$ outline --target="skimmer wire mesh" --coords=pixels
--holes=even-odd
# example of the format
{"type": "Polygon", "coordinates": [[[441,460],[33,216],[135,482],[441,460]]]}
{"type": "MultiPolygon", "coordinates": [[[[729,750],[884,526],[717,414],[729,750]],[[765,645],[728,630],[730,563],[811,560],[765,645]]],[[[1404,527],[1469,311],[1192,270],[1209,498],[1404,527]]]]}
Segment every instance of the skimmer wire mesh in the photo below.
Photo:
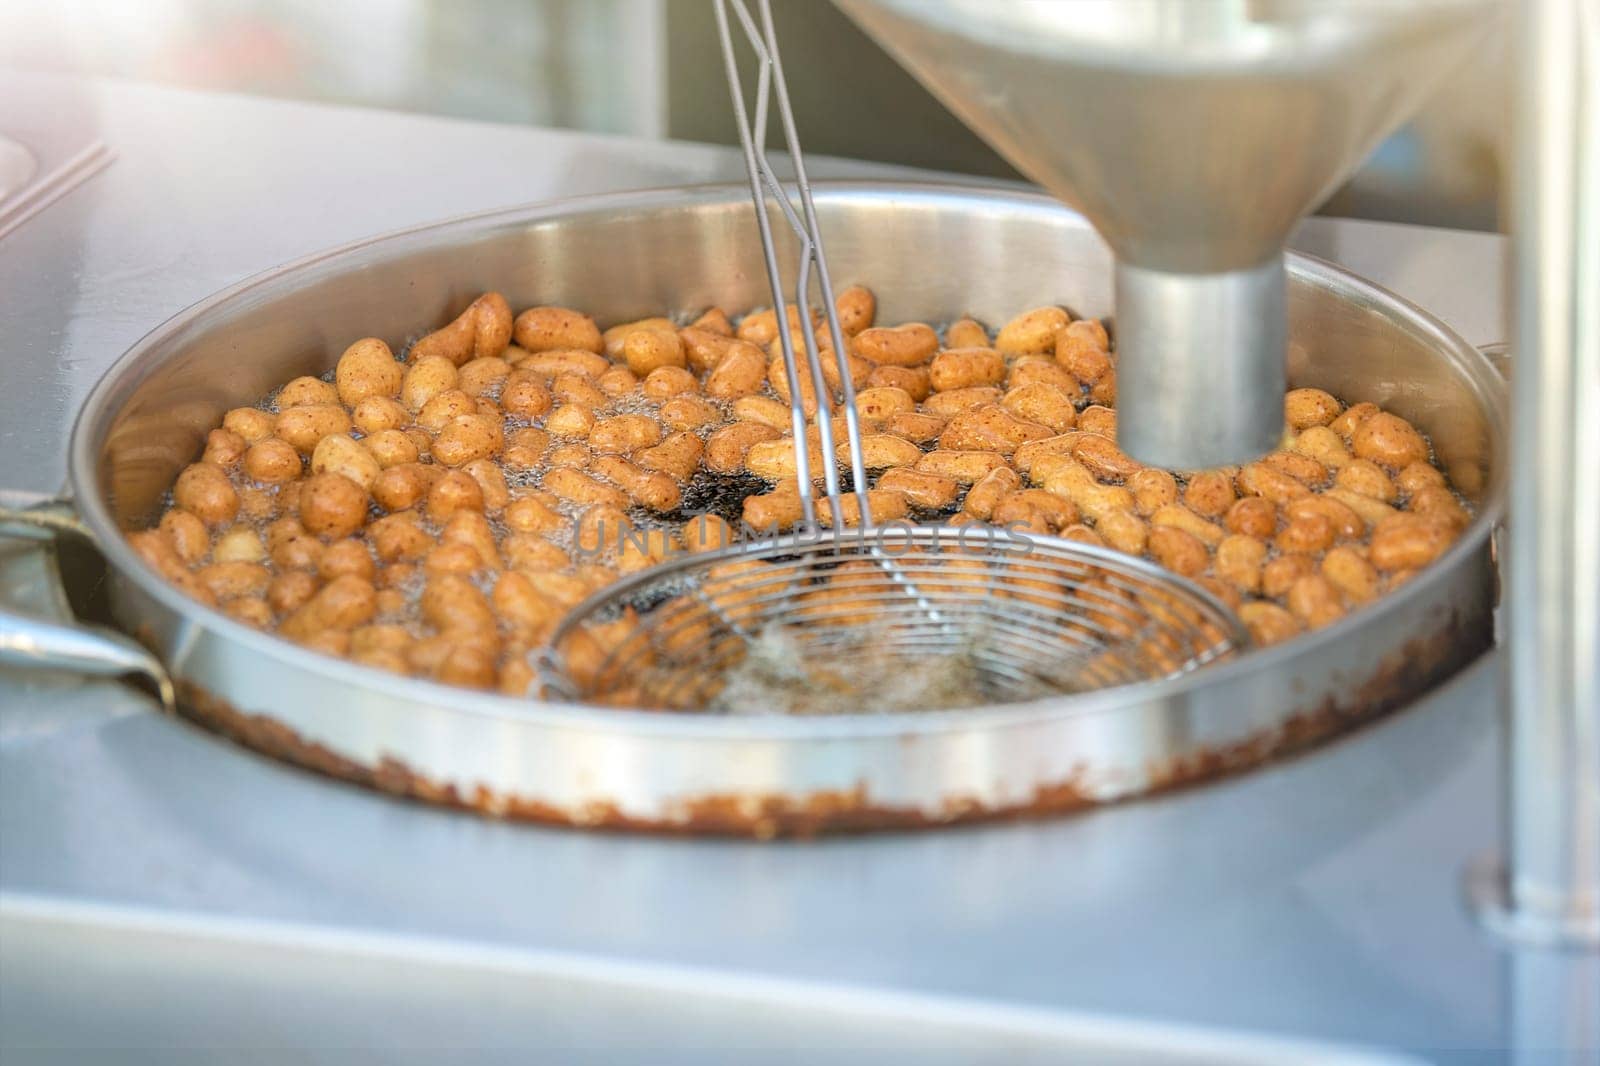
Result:
{"type": "Polygon", "coordinates": [[[602,705],[752,713],[842,713],[942,709],[1021,701],[1173,676],[1228,656],[1249,640],[1232,613],[1197,587],[1150,563],[1095,546],[980,527],[896,527],[762,541],[671,561],[618,583],[577,607],[557,629],[540,670],[548,695],[602,705]]]}

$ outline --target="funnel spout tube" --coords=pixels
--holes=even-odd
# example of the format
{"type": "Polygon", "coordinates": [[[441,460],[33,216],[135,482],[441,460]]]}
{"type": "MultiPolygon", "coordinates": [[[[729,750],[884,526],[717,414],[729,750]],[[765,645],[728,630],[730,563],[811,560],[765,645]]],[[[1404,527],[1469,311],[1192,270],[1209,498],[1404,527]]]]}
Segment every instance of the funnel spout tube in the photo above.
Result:
{"type": "Polygon", "coordinates": [[[1115,274],[1118,394],[1118,444],[1131,457],[1153,465],[1189,470],[1248,462],[1277,447],[1282,437],[1287,334],[1286,269],[1281,252],[1264,264],[1241,270],[1201,274],[1179,273],[1148,269],[1118,260],[1115,274]]]}

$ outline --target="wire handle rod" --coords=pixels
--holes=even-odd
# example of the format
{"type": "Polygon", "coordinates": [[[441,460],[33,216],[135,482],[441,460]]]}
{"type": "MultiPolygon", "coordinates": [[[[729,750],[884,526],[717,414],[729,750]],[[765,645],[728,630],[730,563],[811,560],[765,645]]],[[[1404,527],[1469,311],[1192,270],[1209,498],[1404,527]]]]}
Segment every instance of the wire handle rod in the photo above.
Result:
{"type": "MultiPolygon", "coordinates": [[[[748,173],[775,312],[779,341],[789,385],[797,479],[806,531],[817,529],[799,364],[795,356],[775,243],[766,206],[769,197],[799,240],[801,245],[794,298],[817,409],[816,423],[823,466],[823,476],[835,539],[845,530],[831,412],[832,392],[825,377],[809,303],[811,268],[815,266],[838,375],[860,529],[864,537],[873,523],[855,390],[810,187],[784,77],[769,0],[758,0],[761,22],[759,29],[744,0],[716,0],[715,8],[729,86],[748,173]],[[801,202],[798,212],[764,151],[771,106],[775,99],[801,202]],[[748,115],[728,15],[730,3],[758,63],[754,123],[748,115]]],[[[912,600],[930,620],[945,626],[944,614],[876,545],[867,554],[905,596],[912,600]]]]}
{"type": "Polygon", "coordinates": [[[746,164],[774,306],[780,348],[789,389],[798,487],[804,519],[809,529],[817,526],[800,370],[794,349],[776,246],[766,204],[771,200],[801,243],[794,296],[813,393],[818,403],[816,422],[833,529],[844,529],[832,420],[825,412],[831,407],[832,391],[826,380],[810,307],[811,270],[815,269],[838,372],[860,526],[872,525],[855,392],[805,167],[784,78],[769,0],[758,0],[761,22],[759,28],[744,0],[715,0],[715,10],[732,102],[746,164]],[[775,99],[801,202],[798,212],[767,157],[765,145],[771,105],[775,99]],[[753,124],[746,106],[744,86],[738,67],[728,13],[730,4],[758,63],[753,124]]]}

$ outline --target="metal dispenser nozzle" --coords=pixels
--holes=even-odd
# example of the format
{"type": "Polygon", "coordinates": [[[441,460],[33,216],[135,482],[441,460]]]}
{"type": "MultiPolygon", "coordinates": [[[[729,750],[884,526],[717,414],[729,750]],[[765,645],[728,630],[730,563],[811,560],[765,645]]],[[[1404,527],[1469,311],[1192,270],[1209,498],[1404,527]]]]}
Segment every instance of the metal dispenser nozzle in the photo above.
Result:
{"type": "Polygon", "coordinates": [[[1147,462],[1185,470],[1245,461],[1277,446],[1281,435],[1287,321],[1283,245],[1296,221],[1331,193],[1378,141],[1406,118],[1436,80],[1489,24],[1494,0],[835,0],[848,14],[1014,165],[1088,216],[1116,253],[1119,442],[1126,452],[1147,462]]]}

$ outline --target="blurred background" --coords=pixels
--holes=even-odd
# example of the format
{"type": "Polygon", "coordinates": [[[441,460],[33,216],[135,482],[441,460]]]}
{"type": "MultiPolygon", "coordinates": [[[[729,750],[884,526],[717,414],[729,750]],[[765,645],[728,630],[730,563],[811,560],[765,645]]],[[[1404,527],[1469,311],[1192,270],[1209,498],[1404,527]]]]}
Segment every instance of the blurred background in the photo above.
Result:
{"type": "MultiPolygon", "coordinates": [[[[178,86],[626,135],[730,143],[736,139],[709,0],[195,0],[0,0],[0,66],[140,80],[178,86]]],[[[826,0],[773,0],[790,88],[807,151],[990,176],[1017,176],[826,0]]],[[[1504,158],[1506,63],[1503,34],[1495,32],[1469,64],[1435,95],[1417,120],[1388,140],[1324,209],[1324,213],[1474,229],[1498,229],[1500,176],[1504,158]]]]}

